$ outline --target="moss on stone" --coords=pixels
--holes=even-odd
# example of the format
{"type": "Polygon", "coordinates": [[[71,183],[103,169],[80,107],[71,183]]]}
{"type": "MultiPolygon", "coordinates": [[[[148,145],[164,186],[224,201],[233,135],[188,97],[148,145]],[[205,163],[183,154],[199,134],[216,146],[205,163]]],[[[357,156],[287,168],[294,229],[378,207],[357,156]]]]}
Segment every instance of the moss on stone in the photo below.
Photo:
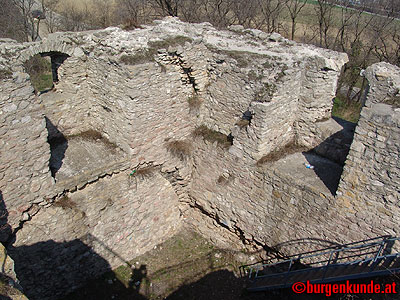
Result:
{"type": "Polygon", "coordinates": [[[0,80],[8,79],[12,78],[13,73],[12,72],[12,71],[5,69],[1,70],[0,71],[0,80]]]}
{"type": "Polygon", "coordinates": [[[217,142],[217,144],[224,148],[229,148],[232,144],[227,135],[221,133],[211,129],[204,125],[201,125],[194,130],[193,135],[195,136],[202,137],[203,139],[212,143],[217,142]]]}

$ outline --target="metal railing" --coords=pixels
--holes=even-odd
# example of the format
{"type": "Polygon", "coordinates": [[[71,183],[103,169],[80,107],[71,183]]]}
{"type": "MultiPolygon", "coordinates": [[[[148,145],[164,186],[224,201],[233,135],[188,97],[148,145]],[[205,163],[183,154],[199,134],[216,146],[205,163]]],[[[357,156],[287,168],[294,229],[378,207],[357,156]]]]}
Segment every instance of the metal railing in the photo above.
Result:
{"type": "Polygon", "coordinates": [[[243,278],[247,276],[250,282],[255,282],[261,279],[266,280],[274,278],[281,279],[281,285],[286,286],[289,276],[318,271],[322,271],[323,275],[317,280],[324,281],[328,272],[329,268],[351,265],[362,264],[369,266],[368,270],[363,273],[373,273],[378,264],[376,263],[379,258],[380,262],[385,256],[390,257],[400,257],[400,253],[392,254],[390,253],[393,246],[400,238],[394,238],[389,235],[380,237],[369,239],[348,244],[331,247],[289,256],[279,262],[266,264],[262,262],[240,266],[240,273],[243,278]]]}

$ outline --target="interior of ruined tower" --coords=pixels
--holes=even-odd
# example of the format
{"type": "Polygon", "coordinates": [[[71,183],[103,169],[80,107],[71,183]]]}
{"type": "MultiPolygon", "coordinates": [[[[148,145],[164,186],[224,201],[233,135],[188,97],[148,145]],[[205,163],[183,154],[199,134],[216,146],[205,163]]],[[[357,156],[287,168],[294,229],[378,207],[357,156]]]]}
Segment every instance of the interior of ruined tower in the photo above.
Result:
{"type": "MultiPolygon", "coordinates": [[[[212,294],[219,299],[248,299],[283,298],[280,294],[241,294],[245,281],[239,274],[240,266],[258,262],[265,263],[289,258],[291,269],[295,254],[325,249],[358,241],[398,235],[399,207],[399,109],[388,100],[397,97],[400,85],[399,68],[384,63],[373,65],[365,73],[370,85],[358,124],[330,117],[340,71],[348,59],[345,54],[293,42],[274,34],[235,27],[221,32],[208,24],[188,24],[169,17],[150,26],[129,32],[118,28],[78,33],[57,33],[37,43],[0,42],[0,66],[11,70],[9,76],[1,79],[0,134],[2,147],[0,184],[3,230],[1,240],[14,264],[16,279],[29,299],[158,299],[195,299],[194,290],[201,299],[212,294]],[[38,90],[24,65],[36,55],[51,58],[52,81],[48,88],[38,90]]],[[[394,241],[390,251],[398,251],[398,240],[394,241]]],[[[301,269],[309,268],[313,262],[301,263],[301,269]]],[[[383,238],[372,247],[387,242],[383,238]]]]}

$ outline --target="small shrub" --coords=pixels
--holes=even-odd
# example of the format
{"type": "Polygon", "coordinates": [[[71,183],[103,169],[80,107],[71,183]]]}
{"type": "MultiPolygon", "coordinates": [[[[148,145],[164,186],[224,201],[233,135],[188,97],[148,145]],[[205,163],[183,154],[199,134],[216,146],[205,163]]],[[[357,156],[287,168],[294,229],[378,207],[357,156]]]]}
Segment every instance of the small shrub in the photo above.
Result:
{"type": "Polygon", "coordinates": [[[266,69],[271,69],[275,66],[269,61],[265,61],[267,62],[264,62],[262,66],[266,69]]]}
{"type": "Polygon", "coordinates": [[[202,137],[203,139],[212,143],[217,142],[221,147],[225,148],[229,148],[232,144],[230,137],[214,130],[209,129],[206,125],[201,125],[194,130],[193,135],[197,137],[202,137]]]}
{"type": "Polygon", "coordinates": [[[132,19],[134,18],[130,18],[125,20],[121,27],[124,30],[132,30],[138,28],[142,28],[137,21],[138,20],[132,19]]]}
{"type": "Polygon", "coordinates": [[[250,120],[246,119],[241,119],[235,124],[241,128],[243,128],[249,126],[250,122],[250,120]]]}
{"type": "Polygon", "coordinates": [[[248,79],[251,81],[255,81],[259,78],[258,77],[255,71],[254,70],[250,70],[248,73],[248,79]]]}
{"type": "Polygon", "coordinates": [[[185,158],[191,155],[192,149],[193,148],[191,143],[187,141],[182,141],[175,140],[177,141],[171,141],[166,144],[166,146],[169,152],[174,155],[178,157],[183,160],[185,158]]]}
{"type": "Polygon", "coordinates": [[[65,138],[68,140],[80,138],[81,139],[87,140],[96,141],[100,140],[102,142],[109,148],[113,150],[117,149],[119,147],[114,143],[110,142],[109,140],[104,137],[103,137],[101,133],[95,130],[91,129],[89,129],[89,130],[75,134],[71,135],[69,135],[65,138]]]}
{"type": "Polygon", "coordinates": [[[192,41],[193,43],[193,39],[188,37],[182,36],[175,36],[177,37],[172,37],[159,41],[153,41],[148,43],[149,47],[149,48],[158,49],[166,49],[171,46],[172,47],[179,45],[183,45],[187,42],[191,43],[192,41]]]}
{"type": "Polygon", "coordinates": [[[41,92],[53,88],[53,79],[51,65],[50,61],[43,57],[42,58],[39,54],[34,56],[24,63],[24,67],[26,71],[30,76],[32,85],[36,92],[41,92]]]}
{"type": "Polygon", "coordinates": [[[283,64],[281,71],[277,74],[276,81],[282,81],[282,79],[283,79],[285,75],[285,70],[286,72],[288,70],[288,66],[284,65],[283,64]]]}
{"type": "Polygon", "coordinates": [[[139,177],[146,178],[151,177],[157,170],[158,169],[154,166],[148,166],[144,167],[140,167],[132,172],[131,175],[131,176],[135,177],[139,177]]]}
{"type": "Polygon", "coordinates": [[[235,60],[236,60],[238,68],[246,68],[249,64],[248,58],[245,56],[245,52],[235,51],[225,51],[225,55],[226,54],[235,60]]]}
{"type": "Polygon", "coordinates": [[[67,195],[63,195],[61,198],[54,203],[54,206],[63,208],[64,209],[75,209],[77,205],[76,204],[76,203],[71,200],[67,195]]]}
{"type": "Polygon", "coordinates": [[[12,78],[13,72],[9,70],[5,69],[1,70],[0,71],[0,80],[8,79],[12,78]]]}
{"type": "Polygon", "coordinates": [[[188,98],[189,109],[190,108],[192,110],[198,110],[201,106],[203,101],[202,100],[197,94],[194,94],[188,98]]]}
{"type": "Polygon", "coordinates": [[[223,175],[220,175],[217,180],[217,183],[220,185],[225,185],[227,184],[234,179],[234,176],[230,175],[227,177],[223,175]]]}
{"type": "Polygon", "coordinates": [[[135,65],[147,63],[154,61],[154,55],[157,54],[153,51],[146,50],[142,50],[133,55],[123,55],[120,57],[120,61],[125,64],[128,65],[135,65]]]}
{"type": "Polygon", "coordinates": [[[266,163],[269,163],[277,161],[289,155],[299,152],[306,151],[307,149],[303,146],[298,145],[294,140],[279,148],[274,150],[257,161],[257,165],[260,166],[266,163]]]}
{"type": "Polygon", "coordinates": [[[356,102],[347,100],[344,98],[338,95],[334,100],[333,106],[332,109],[332,116],[340,118],[350,122],[357,123],[359,119],[361,111],[361,104],[360,104],[356,102]]]}
{"type": "Polygon", "coordinates": [[[396,108],[400,108],[400,95],[397,95],[392,97],[388,99],[385,99],[383,102],[383,103],[391,105],[396,108]]]}

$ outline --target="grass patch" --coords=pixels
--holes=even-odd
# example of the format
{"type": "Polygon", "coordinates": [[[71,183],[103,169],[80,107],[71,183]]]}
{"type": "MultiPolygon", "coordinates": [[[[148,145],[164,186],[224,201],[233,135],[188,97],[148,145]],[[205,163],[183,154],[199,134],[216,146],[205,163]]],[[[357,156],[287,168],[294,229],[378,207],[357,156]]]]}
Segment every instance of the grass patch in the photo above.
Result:
{"type": "Polygon", "coordinates": [[[123,55],[119,58],[121,62],[127,65],[135,65],[147,63],[155,61],[154,57],[157,53],[157,49],[166,49],[171,46],[183,45],[187,42],[193,42],[193,39],[187,37],[182,36],[178,36],[174,37],[168,38],[167,39],[159,41],[148,42],[149,49],[139,51],[132,55],[123,55]]]}
{"type": "Polygon", "coordinates": [[[232,58],[237,62],[237,66],[240,68],[244,68],[248,67],[249,63],[249,59],[246,57],[244,52],[236,51],[224,51],[224,55],[225,54],[232,58]]]}
{"type": "Polygon", "coordinates": [[[261,158],[256,162],[257,166],[260,166],[264,164],[274,162],[279,160],[287,156],[298,152],[302,152],[308,150],[303,146],[298,145],[294,140],[285,145],[274,150],[261,158]]]}
{"type": "Polygon", "coordinates": [[[250,120],[245,119],[241,119],[234,125],[240,126],[238,127],[242,128],[246,127],[250,125],[250,120]]]}
{"type": "Polygon", "coordinates": [[[264,83],[262,87],[256,93],[254,99],[255,102],[270,102],[271,100],[271,98],[277,90],[277,88],[275,84],[271,83],[264,83]],[[267,95],[267,99],[266,97],[267,95]]]}
{"type": "Polygon", "coordinates": [[[51,63],[48,59],[41,57],[39,54],[34,56],[30,59],[24,63],[25,70],[30,76],[32,85],[36,92],[42,92],[53,88],[53,79],[52,74],[51,63]]]}
{"type": "Polygon", "coordinates": [[[220,175],[217,180],[217,184],[221,185],[225,185],[227,184],[235,178],[234,176],[229,174],[228,176],[220,175]]]}
{"type": "Polygon", "coordinates": [[[179,45],[183,45],[187,42],[192,43],[193,41],[193,39],[188,37],[182,36],[177,36],[175,37],[170,37],[166,39],[158,41],[154,41],[148,42],[149,48],[158,49],[168,49],[169,46],[174,47],[179,45]]]}
{"type": "Polygon", "coordinates": [[[1,70],[0,71],[0,80],[3,80],[12,78],[13,72],[9,70],[5,69],[1,70]]]}
{"type": "Polygon", "coordinates": [[[357,123],[359,119],[361,111],[361,104],[355,102],[347,101],[342,97],[338,96],[334,99],[334,102],[332,110],[332,116],[340,118],[350,122],[357,123]]]}
{"type": "Polygon", "coordinates": [[[55,207],[60,207],[64,209],[75,209],[77,205],[76,204],[76,203],[71,200],[67,195],[63,195],[60,199],[53,203],[55,207]]]}
{"type": "Polygon", "coordinates": [[[201,137],[205,140],[212,143],[217,142],[217,144],[224,148],[228,148],[232,145],[232,141],[230,140],[228,136],[214,130],[209,129],[206,125],[201,125],[194,130],[193,135],[196,137],[201,137]]]}
{"type": "Polygon", "coordinates": [[[156,171],[157,173],[158,168],[155,166],[150,165],[150,166],[143,167],[139,167],[139,168],[131,172],[130,176],[135,177],[148,178],[153,176],[156,171]]]}
{"type": "Polygon", "coordinates": [[[384,104],[388,104],[391,105],[396,108],[400,108],[400,95],[398,95],[391,98],[387,99],[386,98],[383,102],[384,104]]]}
{"type": "Polygon", "coordinates": [[[118,148],[118,146],[114,143],[110,142],[109,140],[102,136],[102,134],[95,130],[91,129],[86,131],[71,135],[69,135],[65,138],[68,140],[80,138],[81,139],[92,141],[97,142],[95,141],[100,141],[106,145],[109,149],[114,150],[118,148]]]}
{"type": "Polygon", "coordinates": [[[147,63],[155,61],[154,60],[154,55],[157,53],[154,51],[146,50],[142,50],[133,55],[123,55],[120,57],[120,61],[125,64],[128,65],[135,65],[147,63]]]}
{"type": "MultiPolygon", "coordinates": [[[[236,281],[233,274],[242,263],[236,259],[236,252],[220,249],[216,247],[196,233],[184,230],[153,249],[118,268],[105,274],[98,278],[90,281],[85,286],[62,299],[74,299],[78,300],[89,299],[117,299],[121,300],[142,299],[154,300],[159,299],[165,299],[173,293],[182,288],[183,295],[172,299],[205,299],[203,288],[205,283],[208,293],[211,289],[211,295],[222,288],[234,289],[240,284],[237,294],[241,293],[241,282],[236,281]],[[204,283],[205,275],[215,272],[211,280],[204,283]],[[191,285],[200,280],[200,284],[191,285]],[[226,277],[228,273],[233,277],[226,277]]],[[[229,294],[224,299],[237,299],[233,295],[229,294]]],[[[217,295],[216,299],[221,299],[217,295]]]]}
{"type": "Polygon", "coordinates": [[[166,144],[167,149],[170,153],[179,158],[183,161],[186,157],[190,156],[193,148],[191,143],[187,141],[177,140],[175,141],[171,141],[166,144]]]}
{"type": "Polygon", "coordinates": [[[193,94],[193,95],[189,97],[187,101],[188,101],[189,107],[192,110],[198,110],[201,106],[203,101],[202,100],[197,94],[193,94]]]}

